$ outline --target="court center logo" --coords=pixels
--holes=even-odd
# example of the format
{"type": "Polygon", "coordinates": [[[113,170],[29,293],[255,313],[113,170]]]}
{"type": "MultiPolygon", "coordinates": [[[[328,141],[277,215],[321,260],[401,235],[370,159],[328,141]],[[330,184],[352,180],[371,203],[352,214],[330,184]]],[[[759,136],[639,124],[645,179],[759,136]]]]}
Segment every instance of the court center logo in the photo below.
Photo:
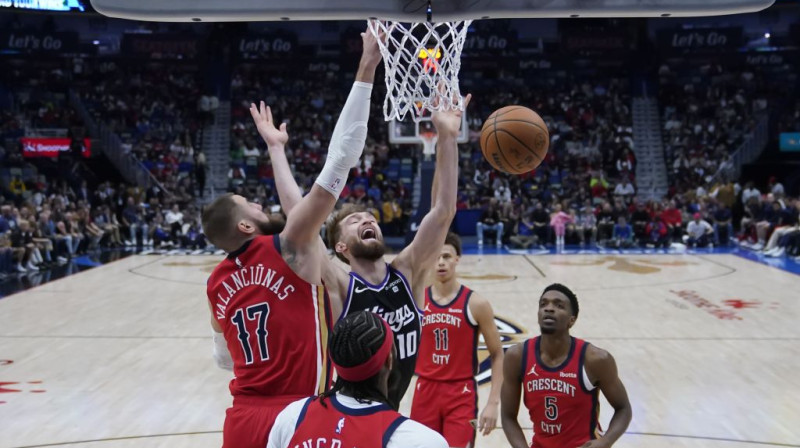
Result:
{"type": "Polygon", "coordinates": [[[607,269],[615,271],[644,275],[649,274],[653,274],[661,271],[663,267],[679,267],[698,264],[693,262],[683,261],[667,261],[639,258],[633,259],[615,256],[606,256],[591,260],[575,261],[552,261],[549,263],[553,265],[576,266],[597,266],[608,265],[607,269]]]}
{"type": "MultiPolygon", "coordinates": [[[[499,316],[495,316],[495,323],[500,334],[502,346],[504,351],[516,344],[522,342],[528,337],[528,333],[527,329],[516,323],[508,319],[499,316]]],[[[478,373],[475,380],[480,384],[488,383],[491,379],[491,359],[483,337],[481,336],[478,343],[478,373]]]]}

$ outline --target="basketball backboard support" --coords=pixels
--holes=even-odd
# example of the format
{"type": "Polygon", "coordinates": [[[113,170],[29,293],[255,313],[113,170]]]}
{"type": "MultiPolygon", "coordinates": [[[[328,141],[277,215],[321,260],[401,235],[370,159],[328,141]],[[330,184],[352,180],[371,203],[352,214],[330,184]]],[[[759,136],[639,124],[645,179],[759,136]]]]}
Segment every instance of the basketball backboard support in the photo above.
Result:
{"type": "MultiPolygon", "coordinates": [[[[419,144],[423,145],[423,152],[426,156],[435,153],[435,145],[438,139],[436,130],[429,115],[421,117],[419,121],[406,120],[402,121],[394,120],[389,121],[389,142],[393,144],[419,144]]],[[[462,122],[460,132],[456,142],[460,143],[465,143],[469,141],[469,127],[467,121],[467,115],[465,112],[462,116],[462,122]]]]}
{"type": "Polygon", "coordinates": [[[230,0],[223,2],[216,0],[92,0],[92,7],[105,16],[136,20],[175,22],[271,21],[292,20],[364,20],[370,17],[407,22],[423,22],[427,20],[427,8],[430,2],[433,22],[444,22],[473,19],[594,17],[675,17],[719,15],[757,12],[772,5],[775,0],[468,0],[384,0],[378,1],[350,0],[230,0]]]}

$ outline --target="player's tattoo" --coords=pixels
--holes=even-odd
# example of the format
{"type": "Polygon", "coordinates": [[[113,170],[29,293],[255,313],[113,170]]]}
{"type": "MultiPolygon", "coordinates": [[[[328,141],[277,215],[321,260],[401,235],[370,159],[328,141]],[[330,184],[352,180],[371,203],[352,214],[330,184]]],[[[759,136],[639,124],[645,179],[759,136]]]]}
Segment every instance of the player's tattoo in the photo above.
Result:
{"type": "Polygon", "coordinates": [[[293,271],[297,272],[299,266],[297,254],[297,248],[295,244],[286,238],[282,235],[280,235],[279,239],[281,247],[281,254],[283,258],[287,264],[293,271]]]}

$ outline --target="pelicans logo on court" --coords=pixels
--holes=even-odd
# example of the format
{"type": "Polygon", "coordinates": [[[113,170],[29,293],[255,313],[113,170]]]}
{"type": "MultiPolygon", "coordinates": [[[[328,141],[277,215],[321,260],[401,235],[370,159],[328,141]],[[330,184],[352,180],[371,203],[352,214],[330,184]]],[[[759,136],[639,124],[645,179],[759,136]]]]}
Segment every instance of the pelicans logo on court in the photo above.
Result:
{"type": "MultiPolygon", "coordinates": [[[[502,346],[504,351],[516,344],[525,340],[528,336],[528,331],[522,326],[500,316],[495,316],[495,323],[500,334],[502,346]]],[[[478,345],[478,359],[479,364],[478,373],[475,378],[479,385],[491,381],[491,360],[489,353],[482,336],[481,335],[478,345]]]]}

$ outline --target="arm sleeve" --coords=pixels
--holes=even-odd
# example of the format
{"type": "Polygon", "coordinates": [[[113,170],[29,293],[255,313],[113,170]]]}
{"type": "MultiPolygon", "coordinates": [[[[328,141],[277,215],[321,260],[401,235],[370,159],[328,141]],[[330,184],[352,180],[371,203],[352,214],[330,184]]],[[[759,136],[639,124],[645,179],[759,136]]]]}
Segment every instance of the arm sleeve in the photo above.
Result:
{"type": "Polygon", "coordinates": [[[304,404],[309,399],[301,399],[290,404],[279,413],[276,419],[268,439],[267,448],[287,448],[293,435],[299,416],[304,404]]]}
{"type": "Polygon", "coordinates": [[[337,199],[344,188],[350,169],[356,165],[363,151],[367,135],[367,124],[369,117],[372,85],[356,81],[353,86],[335,126],[329,145],[327,158],[324,167],[315,182],[337,199]]]}
{"type": "Polygon", "coordinates": [[[401,424],[390,438],[386,448],[448,448],[448,444],[442,435],[415,421],[407,420],[401,424]]]}
{"type": "Polygon", "coordinates": [[[227,347],[227,344],[222,333],[212,330],[213,348],[213,356],[217,366],[222,369],[232,371],[233,369],[233,361],[227,347]]]}

